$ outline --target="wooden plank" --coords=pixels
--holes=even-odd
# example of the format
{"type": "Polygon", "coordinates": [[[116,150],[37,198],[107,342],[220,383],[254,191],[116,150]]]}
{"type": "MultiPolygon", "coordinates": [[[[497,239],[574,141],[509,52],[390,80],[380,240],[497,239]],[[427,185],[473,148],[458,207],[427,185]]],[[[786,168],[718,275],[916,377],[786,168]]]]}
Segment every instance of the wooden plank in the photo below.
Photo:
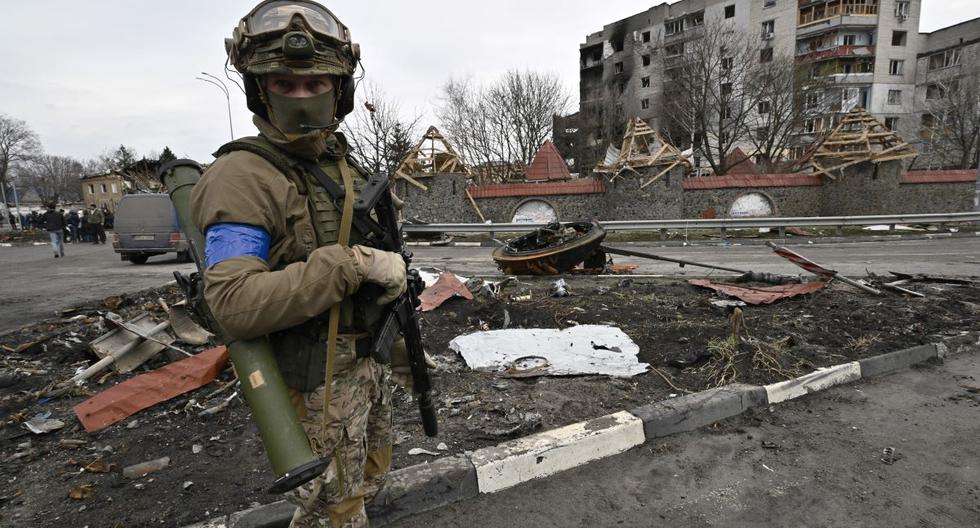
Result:
{"type": "Polygon", "coordinates": [[[465,193],[475,211],[478,215],[482,223],[486,223],[486,219],[472,196],[468,187],[465,191],[465,193]]]}
{"type": "Polygon", "coordinates": [[[421,183],[416,180],[410,176],[400,171],[395,173],[395,176],[401,178],[424,191],[428,191],[428,187],[421,183]]]}
{"type": "Polygon", "coordinates": [[[640,189],[642,189],[646,187],[654,182],[662,176],[667,173],[673,168],[682,162],[679,159],[645,183],[641,184],[640,189]]]}

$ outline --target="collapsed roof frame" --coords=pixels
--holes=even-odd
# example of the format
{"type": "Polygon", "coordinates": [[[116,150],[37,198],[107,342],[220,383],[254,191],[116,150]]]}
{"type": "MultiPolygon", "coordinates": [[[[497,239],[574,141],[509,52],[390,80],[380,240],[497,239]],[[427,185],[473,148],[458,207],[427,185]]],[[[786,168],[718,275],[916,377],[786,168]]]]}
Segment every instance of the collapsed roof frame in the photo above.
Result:
{"type": "Polygon", "coordinates": [[[650,185],[672,169],[681,164],[686,164],[689,170],[692,166],[685,155],[678,149],[663,138],[661,134],[650,127],[641,118],[634,118],[627,122],[626,130],[623,137],[622,146],[617,150],[611,143],[607,152],[606,158],[593,169],[594,172],[611,174],[611,180],[621,176],[623,172],[628,170],[639,174],[637,168],[667,166],[662,171],[640,185],[641,190],[650,185]],[[655,145],[661,145],[654,151],[655,145]]]}
{"type": "Polygon", "coordinates": [[[916,158],[918,154],[913,147],[906,142],[896,133],[885,126],[861,107],[853,107],[833,130],[819,145],[810,157],[810,167],[818,174],[823,174],[832,179],[837,179],[830,171],[838,171],[843,177],[843,170],[848,167],[863,162],[879,163],[889,161],[916,158]],[[825,167],[825,160],[836,161],[836,165],[825,167]]]}
{"type": "Polygon", "coordinates": [[[427,191],[429,188],[416,179],[422,177],[428,177],[442,173],[471,174],[470,170],[464,163],[448,141],[438,130],[435,126],[430,126],[422,138],[408,153],[395,170],[393,177],[403,179],[421,189],[427,191]]]}

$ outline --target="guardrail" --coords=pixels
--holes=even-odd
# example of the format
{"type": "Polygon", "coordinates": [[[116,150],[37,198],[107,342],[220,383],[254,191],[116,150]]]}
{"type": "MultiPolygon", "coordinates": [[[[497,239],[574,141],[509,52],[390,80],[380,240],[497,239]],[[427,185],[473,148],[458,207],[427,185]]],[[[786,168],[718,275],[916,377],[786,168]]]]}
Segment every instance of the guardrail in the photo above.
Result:
{"type": "MultiPolygon", "coordinates": [[[[836,227],[839,233],[844,226],[888,225],[892,228],[899,224],[943,224],[967,222],[980,222],[980,212],[966,212],[962,213],[945,213],[823,217],[769,217],[702,219],[676,219],[654,220],[616,221],[601,222],[605,231],[624,231],[629,232],[660,231],[663,236],[669,231],[709,229],[720,229],[723,237],[728,229],[741,229],[770,228],[779,230],[782,236],[786,227],[836,227]]],[[[516,223],[456,224],[444,223],[440,224],[404,224],[403,228],[406,233],[422,234],[427,233],[487,233],[492,236],[496,233],[513,233],[530,232],[544,225],[516,223]]]]}

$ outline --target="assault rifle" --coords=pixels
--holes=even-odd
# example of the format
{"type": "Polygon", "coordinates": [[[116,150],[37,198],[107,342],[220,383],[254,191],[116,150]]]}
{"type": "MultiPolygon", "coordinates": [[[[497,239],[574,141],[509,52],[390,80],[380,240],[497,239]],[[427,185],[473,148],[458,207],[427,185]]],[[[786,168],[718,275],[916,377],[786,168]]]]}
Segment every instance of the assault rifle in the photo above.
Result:
{"type": "MultiPolygon", "coordinates": [[[[382,364],[390,363],[390,347],[398,336],[404,336],[413,382],[413,389],[417,399],[424,431],[427,436],[436,436],[438,431],[437,417],[431,396],[432,382],[426,365],[417,309],[420,304],[419,295],[424,289],[424,282],[416,269],[411,268],[413,253],[404,247],[393,200],[389,188],[389,177],[384,174],[375,174],[370,177],[354,203],[353,227],[364,239],[364,244],[374,248],[401,254],[407,269],[407,290],[389,305],[384,321],[371,346],[370,356],[382,364]]],[[[345,191],[314,163],[303,163],[308,172],[313,175],[330,195],[338,210],[343,210],[345,191]]]]}

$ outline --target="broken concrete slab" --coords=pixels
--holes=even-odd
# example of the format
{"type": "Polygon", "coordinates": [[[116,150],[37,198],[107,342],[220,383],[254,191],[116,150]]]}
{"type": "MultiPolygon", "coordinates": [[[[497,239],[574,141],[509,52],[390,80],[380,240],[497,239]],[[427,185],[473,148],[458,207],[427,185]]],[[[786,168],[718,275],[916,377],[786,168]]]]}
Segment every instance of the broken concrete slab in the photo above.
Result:
{"type": "Polygon", "coordinates": [[[643,421],[646,438],[651,439],[693,430],[705,425],[740,414],[750,408],[767,405],[767,397],[765,387],[736,383],[721,387],[658,402],[633,409],[629,411],[643,421]]]}

